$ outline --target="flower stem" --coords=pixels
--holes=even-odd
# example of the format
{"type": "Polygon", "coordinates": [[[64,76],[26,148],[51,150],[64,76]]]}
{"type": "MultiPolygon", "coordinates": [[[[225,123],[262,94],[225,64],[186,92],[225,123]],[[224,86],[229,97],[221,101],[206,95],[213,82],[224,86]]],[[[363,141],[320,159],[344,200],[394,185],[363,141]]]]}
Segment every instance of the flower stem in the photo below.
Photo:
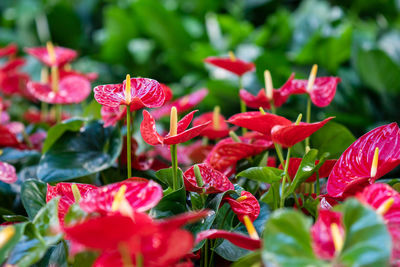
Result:
{"type": "MultiPolygon", "coordinates": [[[[308,95],[307,105],[306,120],[307,123],[310,123],[311,111],[311,99],[308,95]]],[[[305,147],[306,153],[309,146],[309,138],[308,136],[305,140],[305,147]]]]}
{"type": "Polygon", "coordinates": [[[41,121],[44,121],[46,118],[48,111],[48,104],[45,102],[41,102],[41,121]]]}
{"type": "Polygon", "coordinates": [[[281,197],[280,204],[280,208],[282,208],[284,207],[285,197],[285,191],[286,181],[288,176],[287,171],[288,173],[289,160],[290,162],[291,147],[289,147],[287,153],[286,161],[285,163],[284,174],[282,182],[281,197]]]}
{"type": "Polygon", "coordinates": [[[317,171],[316,174],[316,193],[318,197],[320,194],[320,186],[319,175],[319,171],[317,171]]]}
{"type": "Polygon", "coordinates": [[[177,145],[175,144],[170,146],[171,155],[171,159],[173,174],[173,189],[174,191],[178,189],[178,179],[177,172],[178,168],[177,155],[177,145]]]}
{"type": "Polygon", "coordinates": [[[127,107],[126,117],[127,123],[126,121],[127,129],[127,136],[126,134],[127,142],[127,178],[131,178],[132,174],[130,173],[132,172],[131,167],[131,114],[129,110],[129,107],[127,107]]]}
{"type": "Polygon", "coordinates": [[[275,149],[278,156],[279,160],[282,165],[283,167],[284,165],[284,161],[282,153],[282,149],[280,145],[276,143],[274,143],[275,149]]]}
{"type": "MultiPolygon", "coordinates": [[[[240,101],[240,109],[241,113],[243,113],[247,111],[245,102],[239,97],[240,101]]],[[[239,76],[238,80],[239,88],[239,92],[242,89],[243,85],[242,77],[240,76],[239,76]]],[[[247,129],[243,128],[242,129],[242,134],[244,135],[247,131],[247,129]]]]}
{"type": "Polygon", "coordinates": [[[56,104],[56,122],[59,123],[61,122],[62,116],[62,108],[61,104],[56,104]]]}

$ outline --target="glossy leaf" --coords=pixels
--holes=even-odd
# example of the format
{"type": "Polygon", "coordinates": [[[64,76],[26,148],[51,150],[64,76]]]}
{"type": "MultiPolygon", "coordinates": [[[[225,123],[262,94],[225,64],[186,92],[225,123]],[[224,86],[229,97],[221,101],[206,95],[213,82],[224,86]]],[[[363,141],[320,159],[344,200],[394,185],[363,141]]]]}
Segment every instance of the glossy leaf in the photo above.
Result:
{"type": "Polygon", "coordinates": [[[271,167],[252,167],[237,174],[238,178],[240,176],[252,180],[265,183],[272,184],[272,183],[280,181],[282,177],[283,170],[271,167]]]}
{"type": "Polygon", "coordinates": [[[32,179],[28,179],[22,184],[21,191],[21,200],[24,207],[30,219],[34,218],[40,209],[42,209],[46,204],[46,196],[47,188],[46,183],[36,180],[32,179]]]}

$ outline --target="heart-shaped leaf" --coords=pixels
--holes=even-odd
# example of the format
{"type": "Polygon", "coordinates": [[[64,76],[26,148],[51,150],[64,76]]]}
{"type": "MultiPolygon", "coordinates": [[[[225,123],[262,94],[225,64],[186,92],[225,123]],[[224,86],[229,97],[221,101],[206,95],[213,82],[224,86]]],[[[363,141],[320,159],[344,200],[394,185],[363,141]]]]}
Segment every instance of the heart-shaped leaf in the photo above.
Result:
{"type": "Polygon", "coordinates": [[[30,219],[34,218],[40,209],[46,205],[46,196],[47,188],[46,183],[36,180],[32,179],[28,179],[22,184],[21,191],[21,200],[24,207],[30,219]]]}
{"type": "Polygon", "coordinates": [[[237,176],[241,176],[246,178],[252,180],[265,183],[272,184],[272,183],[280,181],[282,177],[283,170],[271,167],[254,167],[247,169],[237,174],[237,176]]]}

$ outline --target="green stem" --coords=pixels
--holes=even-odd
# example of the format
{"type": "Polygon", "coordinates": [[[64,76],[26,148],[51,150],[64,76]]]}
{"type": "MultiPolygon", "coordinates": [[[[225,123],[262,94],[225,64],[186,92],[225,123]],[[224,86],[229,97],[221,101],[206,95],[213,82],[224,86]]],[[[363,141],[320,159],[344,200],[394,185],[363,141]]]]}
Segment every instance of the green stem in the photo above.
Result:
{"type": "MultiPolygon", "coordinates": [[[[127,136],[126,134],[127,142],[127,178],[131,178],[132,174],[131,163],[131,114],[129,110],[128,109],[127,111],[126,115],[127,125],[127,136]]],[[[126,108],[130,109],[129,108],[129,107],[126,108]]]]}
{"type": "Polygon", "coordinates": [[[302,207],[299,202],[296,194],[295,193],[291,194],[293,195],[294,199],[295,202],[297,207],[299,208],[297,209],[301,209],[302,207]]]}
{"type": "Polygon", "coordinates": [[[319,175],[319,171],[317,171],[316,174],[316,193],[318,197],[320,194],[320,186],[319,175]]]}
{"type": "Polygon", "coordinates": [[[281,196],[280,204],[280,208],[282,208],[284,207],[285,197],[285,193],[286,181],[288,176],[287,172],[288,172],[289,161],[290,159],[291,147],[289,147],[287,153],[286,161],[285,163],[284,174],[282,183],[281,196]]]}
{"type": "Polygon", "coordinates": [[[204,255],[205,253],[204,258],[204,267],[207,267],[208,265],[208,245],[209,241],[207,239],[204,246],[205,246],[204,255]]]}
{"type": "Polygon", "coordinates": [[[48,113],[48,104],[45,102],[41,102],[41,119],[43,122],[46,118],[48,113]]]}
{"type": "MultiPolygon", "coordinates": [[[[311,99],[308,95],[307,105],[306,122],[309,123],[310,123],[311,117],[311,99]]],[[[307,153],[307,147],[309,147],[309,138],[308,136],[305,140],[305,147],[307,153]]]]}
{"type": "Polygon", "coordinates": [[[284,161],[282,153],[282,149],[280,145],[276,143],[274,143],[275,149],[278,156],[279,160],[282,165],[283,167],[284,165],[284,161]]]}
{"type": "Polygon", "coordinates": [[[177,172],[178,168],[177,155],[177,145],[175,144],[170,146],[171,155],[171,159],[173,174],[173,189],[174,191],[178,189],[178,177],[177,172]]]}
{"type": "Polygon", "coordinates": [[[57,123],[60,123],[62,119],[62,108],[61,104],[56,104],[56,119],[57,123]]]}
{"type": "Polygon", "coordinates": [[[276,114],[276,110],[275,106],[273,102],[273,100],[270,101],[270,106],[271,112],[272,114],[276,114]]]}

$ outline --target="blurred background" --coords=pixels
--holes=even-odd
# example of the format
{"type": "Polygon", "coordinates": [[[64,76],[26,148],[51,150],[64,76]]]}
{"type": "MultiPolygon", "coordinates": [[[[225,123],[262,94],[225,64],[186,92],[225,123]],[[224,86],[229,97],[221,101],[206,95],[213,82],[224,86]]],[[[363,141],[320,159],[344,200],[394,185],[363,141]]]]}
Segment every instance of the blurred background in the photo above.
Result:
{"type": "MultiPolygon", "coordinates": [[[[0,0],[0,47],[14,41],[21,47],[44,45],[50,39],[56,44],[76,49],[81,56],[72,66],[83,71],[95,71],[99,73],[97,84],[122,82],[127,72],[134,76],[150,77],[171,86],[176,97],[206,86],[210,93],[200,106],[201,111],[211,111],[215,104],[221,105],[223,115],[228,116],[239,111],[237,80],[233,75],[211,68],[203,63],[204,57],[226,55],[231,50],[241,59],[252,61],[256,64],[257,71],[244,77],[245,88],[255,94],[263,85],[263,70],[270,69],[276,89],[281,86],[293,71],[297,78],[307,78],[312,64],[319,64],[318,76],[338,76],[342,78],[335,99],[329,107],[322,109],[313,106],[313,120],[319,120],[327,116],[336,116],[336,121],[345,125],[357,136],[378,125],[394,121],[400,122],[400,0],[376,0],[332,1],[306,0],[302,1],[254,0],[47,0],[0,0]]],[[[291,96],[289,103],[279,109],[279,113],[295,120],[299,112],[305,113],[306,96],[291,96]]],[[[33,75],[33,79],[39,80],[40,66],[36,60],[29,59],[27,69],[33,75]]]]}

